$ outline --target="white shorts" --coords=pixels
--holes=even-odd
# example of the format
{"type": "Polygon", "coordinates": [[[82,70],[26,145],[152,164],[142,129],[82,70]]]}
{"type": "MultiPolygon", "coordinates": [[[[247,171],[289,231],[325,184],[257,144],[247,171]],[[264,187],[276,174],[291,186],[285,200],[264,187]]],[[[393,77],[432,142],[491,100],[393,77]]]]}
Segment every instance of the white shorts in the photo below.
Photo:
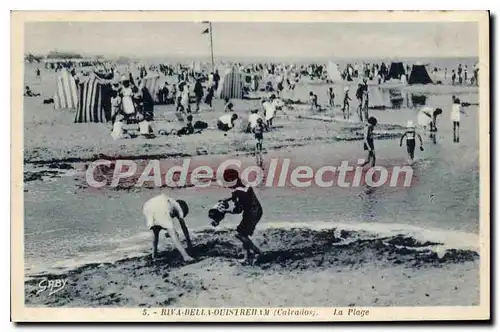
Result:
{"type": "Polygon", "coordinates": [[[150,229],[154,226],[159,226],[164,229],[170,229],[174,228],[174,226],[172,218],[168,215],[161,215],[149,213],[145,213],[146,223],[147,228],[150,229]]]}

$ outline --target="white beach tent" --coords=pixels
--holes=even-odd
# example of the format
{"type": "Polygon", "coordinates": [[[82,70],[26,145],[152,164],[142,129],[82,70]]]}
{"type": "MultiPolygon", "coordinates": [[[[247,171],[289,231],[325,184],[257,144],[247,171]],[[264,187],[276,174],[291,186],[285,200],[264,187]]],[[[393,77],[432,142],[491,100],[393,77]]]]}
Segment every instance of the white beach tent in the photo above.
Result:
{"type": "Polygon", "coordinates": [[[76,83],[74,78],[69,71],[65,68],[63,68],[60,75],[57,78],[56,86],[56,90],[54,96],[54,109],[76,109],[78,102],[77,88],[76,83]]]}
{"type": "Polygon", "coordinates": [[[330,61],[329,62],[327,66],[328,78],[333,82],[337,82],[342,81],[342,78],[340,72],[338,68],[338,65],[330,61]]]}

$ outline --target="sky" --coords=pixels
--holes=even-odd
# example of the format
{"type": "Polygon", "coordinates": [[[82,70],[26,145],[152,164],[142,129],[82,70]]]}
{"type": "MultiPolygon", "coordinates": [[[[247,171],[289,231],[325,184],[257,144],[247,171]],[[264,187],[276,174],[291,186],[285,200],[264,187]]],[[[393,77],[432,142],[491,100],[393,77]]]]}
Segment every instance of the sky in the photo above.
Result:
{"type": "MultiPolygon", "coordinates": [[[[386,23],[275,23],[213,22],[213,44],[215,57],[265,57],[278,58],[353,57],[366,58],[389,57],[465,57],[478,56],[478,24],[472,22],[386,23]]],[[[93,55],[143,57],[210,57],[210,35],[200,33],[208,26],[199,22],[30,22],[25,24],[25,52],[41,54],[56,50],[93,55]]]]}

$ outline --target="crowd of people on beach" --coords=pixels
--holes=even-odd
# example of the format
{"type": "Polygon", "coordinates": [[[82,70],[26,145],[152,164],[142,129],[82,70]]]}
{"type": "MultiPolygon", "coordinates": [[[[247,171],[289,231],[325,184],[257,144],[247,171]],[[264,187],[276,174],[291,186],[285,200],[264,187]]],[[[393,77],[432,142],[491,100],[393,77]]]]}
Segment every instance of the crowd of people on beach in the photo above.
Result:
{"type": "MultiPolygon", "coordinates": [[[[137,75],[133,75],[129,65],[125,71],[115,64],[108,62],[94,66],[92,70],[100,77],[111,80],[111,135],[114,139],[133,138],[126,128],[127,124],[139,124],[139,135],[150,139],[158,135],[183,136],[203,133],[211,125],[195,118],[202,110],[202,104],[206,104],[210,110],[222,79],[219,69],[212,68],[208,70],[192,66],[163,64],[146,66],[138,65],[134,70],[137,75]],[[184,124],[181,128],[169,130],[161,129],[155,131],[155,104],[172,104],[177,118],[184,124]],[[176,79],[164,81],[158,92],[158,96],[153,96],[144,83],[150,73],[176,79]]],[[[363,150],[367,153],[364,165],[376,166],[375,139],[375,129],[379,120],[370,115],[369,100],[369,84],[382,84],[389,79],[389,67],[384,62],[379,63],[348,64],[340,72],[342,82],[334,82],[343,86],[343,96],[335,96],[334,84],[329,77],[327,65],[315,64],[306,65],[258,64],[245,65],[239,62],[231,65],[245,75],[244,90],[246,95],[252,92],[260,96],[259,107],[248,110],[246,120],[234,110],[234,100],[227,98],[213,127],[225,135],[235,130],[237,121],[245,120],[243,131],[253,136],[255,140],[255,155],[258,166],[263,167],[262,157],[265,133],[275,130],[273,122],[278,111],[283,111],[294,102],[283,97],[284,90],[293,93],[296,86],[306,78],[310,80],[321,80],[327,83],[326,103],[321,104],[317,94],[310,90],[308,102],[312,113],[321,111],[323,107],[332,111],[340,110],[343,119],[351,121],[351,102],[356,101],[355,113],[363,127],[363,150]],[[344,83],[358,80],[354,97],[350,96],[350,85],[344,83]],[[336,97],[341,101],[341,107],[337,108],[336,97]]],[[[245,261],[251,260],[261,252],[249,238],[263,215],[262,208],[252,188],[245,186],[235,170],[224,175],[226,181],[233,181],[231,198],[221,200],[207,213],[215,228],[224,218],[226,213],[242,214],[243,218],[237,229],[237,238],[241,241],[246,254],[245,261]]],[[[185,221],[189,211],[188,204],[181,200],[175,200],[165,195],[159,195],[146,202],[143,211],[148,227],[153,233],[153,257],[157,256],[160,230],[165,229],[186,262],[194,260],[183,247],[173,225],[173,218],[178,218],[189,248],[193,247],[185,221]]],[[[419,108],[416,125],[410,118],[400,139],[400,147],[405,141],[409,162],[414,161],[417,138],[423,151],[422,137],[417,128],[434,135],[437,131],[437,120],[444,110],[430,105],[419,108]]],[[[450,80],[451,85],[478,85],[478,65],[474,66],[471,76],[466,65],[459,64],[450,74],[444,68],[444,80],[450,80]]],[[[458,143],[461,114],[465,114],[460,99],[453,96],[450,105],[450,114],[453,125],[453,141],[458,143]]],[[[67,67],[77,83],[88,73],[67,62],[54,67],[55,72],[67,67]]],[[[26,85],[24,95],[29,98],[39,96],[26,85]]],[[[441,69],[435,67],[431,74],[438,78],[441,69]]],[[[37,67],[35,79],[40,80],[41,74],[37,67]]],[[[412,70],[407,65],[406,74],[412,70]]],[[[397,77],[403,81],[406,77],[397,77]]]]}
{"type": "MultiPolygon", "coordinates": [[[[139,135],[146,138],[153,138],[157,135],[169,135],[182,136],[200,133],[211,126],[202,120],[194,121],[196,114],[200,112],[202,104],[206,104],[210,110],[222,79],[218,69],[192,65],[152,64],[121,65],[110,61],[91,63],[91,70],[103,78],[112,80],[111,89],[111,136],[115,139],[132,138],[137,136],[135,132],[125,129],[127,124],[138,124],[139,135]],[[155,104],[173,104],[178,121],[185,122],[182,127],[169,130],[163,129],[155,130],[154,119],[155,104]],[[144,84],[145,77],[160,74],[173,79],[165,80],[154,97],[144,84]]],[[[233,99],[225,98],[224,103],[224,110],[215,123],[215,128],[226,135],[230,131],[235,131],[236,122],[240,120],[245,123],[243,131],[254,135],[258,164],[262,164],[262,154],[264,133],[273,130],[273,121],[278,110],[283,110],[295,102],[282,97],[284,89],[292,93],[297,85],[305,78],[333,83],[329,81],[328,66],[324,64],[295,65],[270,63],[249,64],[233,63],[220,68],[233,68],[246,75],[244,87],[245,94],[264,92],[261,98],[260,107],[250,110],[246,118],[242,118],[235,112],[233,99]]],[[[356,100],[355,113],[360,122],[366,124],[364,148],[370,150],[370,119],[375,119],[369,115],[369,84],[381,84],[390,79],[388,64],[382,63],[347,63],[342,71],[338,65],[342,81],[337,84],[359,80],[353,98],[350,94],[351,85],[345,84],[340,106],[343,119],[351,121],[351,103],[356,100]]],[[[459,63],[448,78],[448,69],[444,67],[444,80],[450,80],[450,84],[478,84],[479,65],[474,65],[472,76],[468,72],[468,66],[459,63]]],[[[326,92],[327,103],[321,105],[317,94],[310,90],[308,103],[312,112],[336,109],[336,98],[333,86],[329,85],[326,92]]],[[[428,128],[432,134],[436,129],[435,125],[437,117],[443,110],[424,105],[418,113],[418,125],[423,128],[428,128]]],[[[77,83],[90,71],[81,69],[90,64],[79,62],[79,67],[70,61],[65,61],[51,67],[55,72],[67,68],[77,83]]],[[[454,115],[454,141],[459,142],[459,114],[464,112],[457,98],[453,97],[453,103],[454,115]]],[[[36,97],[40,95],[26,85],[24,96],[29,97],[36,97]]],[[[431,72],[437,82],[442,68],[435,67],[431,72]]],[[[41,80],[40,68],[35,68],[36,80],[41,80]]],[[[407,63],[405,70],[408,74],[411,69],[407,63]]]]}
{"type": "MultiPolygon", "coordinates": [[[[103,61],[95,63],[78,62],[78,66],[68,60],[51,67],[55,71],[67,68],[78,84],[89,71],[81,69],[91,64],[91,69],[101,77],[112,80],[111,99],[111,117],[112,129],[111,136],[115,139],[136,137],[125,129],[127,124],[134,123],[139,124],[139,135],[150,139],[157,135],[175,135],[180,136],[200,133],[211,125],[202,121],[192,121],[204,103],[211,109],[222,79],[218,69],[195,65],[151,64],[121,65],[112,61],[103,61]],[[173,104],[178,120],[185,123],[183,127],[170,130],[154,130],[154,114],[155,104],[173,104]],[[175,79],[166,80],[156,93],[154,97],[144,84],[144,78],[151,74],[159,74],[175,79]]],[[[311,80],[322,80],[329,83],[328,65],[324,64],[295,65],[291,64],[263,63],[254,64],[232,63],[219,68],[233,68],[246,75],[244,87],[246,96],[250,92],[264,92],[268,94],[261,97],[260,108],[250,110],[245,120],[234,111],[234,102],[227,97],[224,101],[224,111],[217,120],[215,127],[226,134],[234,129],[236,121],[243,120],[246,124],[244,131],[255,135],[257,152],[262,151],[263,133],[273,130],[273,121],[278,110],[283,110],[295,101],[282,98],[282,93],[286,88],[290,93],[306,77],[311,80]]],[[[388,64],[382,63],[347,63],[343,69],[338,66],[342,81],[337,84],[359,80],[353,98],[350,94],[351,85],[345,83],[340,109],[345,120],[351,120],[351,104],[355,96],[356,106],[355,113],[361,123],[369,123],[369,84],[381,84],[390,79],[388,64]]],[[[450,84],[478,84],[479,65],[474,65],[472,76],[468,72],[468,66],[459,63],[448,78],[448,69],[444,68],[444,80],[450,80],[450,84]]],[[[431,113],[428,106],[424,106],[418,116],[418,125],[435,131],[436,115],[431,113]]],[[[324,109],[316,93],[310,90],[308,102],[313,113],[324,109]]],[[[326,109],[336,109],[336,96],[332,85],[327,88],[327,98],[326,109]]],[[[40,96],[26,85],[24,95],[28,97],[40,96]]],[[[439,74],[443,69],[435,67],[431,72],[437,83],[439,74]]],[[[35,68],[36,80],[42,79],[40,69],[35,68]]],[[[458,121],[454,121],[456,129],[458,142],[458,121]]],[[[411,70],[410,65],[406,64],[407,75],[411,70]]]]}

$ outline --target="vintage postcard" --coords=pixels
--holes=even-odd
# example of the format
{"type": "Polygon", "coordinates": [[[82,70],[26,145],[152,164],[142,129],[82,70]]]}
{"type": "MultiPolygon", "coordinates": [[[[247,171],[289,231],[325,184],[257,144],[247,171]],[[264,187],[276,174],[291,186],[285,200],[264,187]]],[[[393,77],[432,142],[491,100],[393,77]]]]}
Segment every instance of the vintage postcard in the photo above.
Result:
{"type": "Polygon", "coordinates": [[[85,12],[12,12],[12,296],[13,321],[269,322],[433,320],[485,320],[490,319],[489,12],[85,12]]]}

